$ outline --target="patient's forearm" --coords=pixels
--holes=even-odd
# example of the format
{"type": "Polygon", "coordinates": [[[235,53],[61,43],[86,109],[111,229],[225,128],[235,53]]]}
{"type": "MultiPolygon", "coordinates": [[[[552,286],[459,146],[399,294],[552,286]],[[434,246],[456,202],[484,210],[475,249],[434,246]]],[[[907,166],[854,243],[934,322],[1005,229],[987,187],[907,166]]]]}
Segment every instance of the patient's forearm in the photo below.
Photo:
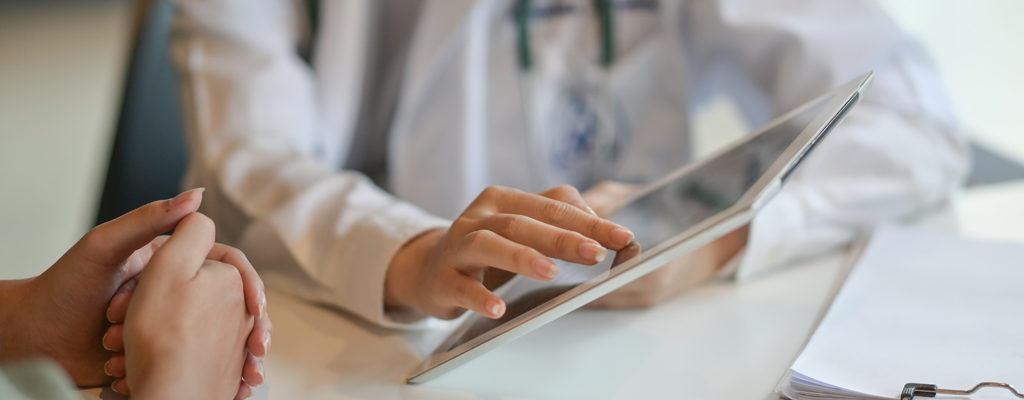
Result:
{"type": "Polygon", "coordinates": [[[19,323],[16,318],[19,308],[24,306],[24,298],[26,283],[32,279],[23,279],[21,280],[0,280],[0,362],[6,361],[30,354],[31,350],[25,348],[25,344],[19,339],[19,335],[13,334],[19,329],[24,329],[24,327],[19,327],[19,323]]]}

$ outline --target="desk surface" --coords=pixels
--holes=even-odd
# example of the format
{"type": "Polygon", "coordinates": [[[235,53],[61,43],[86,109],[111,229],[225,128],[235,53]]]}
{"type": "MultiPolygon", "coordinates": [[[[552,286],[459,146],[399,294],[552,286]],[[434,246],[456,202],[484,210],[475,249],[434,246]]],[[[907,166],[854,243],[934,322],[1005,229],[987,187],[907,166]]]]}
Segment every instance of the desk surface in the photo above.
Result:
{"type": "MultiPolygon", "coordinates": [[[[846,273],[846,251],[837,251],[740,284],[730,280],[711,282],[664,304],[645,310],[578,310],[494,350],[424,385],[405,385],[402,378],[445,337],[446,331],[393,331],[372,326],[337,311],[310,305],[284,294],[269,292],[269,308],[275,327],[272,349],[266,365],[268,383],[257,389],[254,399],[461,399],[672,398],[711,399],[763,399],[770,396],[779,379],[802,348],[846,273]]],[[[919,226],[947,231],[958,226],[952,208],[915,223],[919,226]]],[[[1020,199],[1024,191],[1010,190],[1003,192],[1020,199]]]]}
{"type": "MultiPolygon", "coordinates": [[[[730,281],[711,282],[658,307],[646,310],[578,310],[423,385],[405,385],[402,378],[445,337],[445,331],[393,331],[372,326],[337,311],[305,303],[281,293],[269,292],[269,308],[275,327],[272,350],[266,364],[268,382],[256,390],[256,399],[416,399],[677,398],[708,399],[763,399],[769,396],[778,380],[801,349],[839,284],[846,253],[840,251],[740,284],[730,281]]],[[[995,202],[1018,204],[1024,197],[1024,183],[1016,183],[964,195],[955,210],[964,231],[978,233],[1006,224],[1007,218],[1024,224],[1021,213],[1002,214],[992,219],[970,213],[991,208],[995,202]]],[[[953,213],[946,212],[918,224],[947,230],[956,225],[953,213]]],[[[119,398],[107,389],[102,398],[119,398]]]]}
{"type": "Polygon", "coordinates": [[[280,293],[270,293],[270,312],[275,322],[274,343],[266,364],[268,383],[258,390],[255,398],[475,399],[492,398],[676,398],[683,394],[694,399],[764,399],[803,345],[836,282],[844,254],[836,253],[739,285],[731,281],[713,282],[654,309],[625,311],[578,310],[424,385],[404,385],[401,379],[443,338],[444,332],[398,332],[372,327],[328,309],[309,305],[280,293]]]}

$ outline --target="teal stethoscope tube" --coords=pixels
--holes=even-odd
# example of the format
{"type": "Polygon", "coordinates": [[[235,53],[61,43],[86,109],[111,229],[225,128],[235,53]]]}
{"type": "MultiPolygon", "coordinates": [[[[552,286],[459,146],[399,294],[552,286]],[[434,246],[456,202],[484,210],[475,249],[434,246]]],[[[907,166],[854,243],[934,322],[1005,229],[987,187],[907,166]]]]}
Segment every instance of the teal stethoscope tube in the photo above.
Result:
{"type": "MultiPolygon", "coordinates": [[[[546,150],[540,133],[534,125],[531,110],[528,99],[532,97],[531,71],[535,63],[530,32],[530,23],[534,15],[533,0],[519,0],[514,10],[514,14],[516,25],[517,49],[520,73],[520,84],[523,108],[527,121],[527,132],[529,159],[529,168],[535,191],[543,190],[552,184],[549,167],[545,156],[546,150]],[[524,88],[523,82],[527,82],[524,88]]],[[[615,59],[615,52],[613,8],[612,0],[593,0],[594,7],[599,24],[600,46],[600,62],[602,69],[608,71],[615,59]]],[[[610,109],[610,104],[606,87],[603,94],[605,106],[610,109]]]]}
{"type": "MultiPolygon", "coordinates": [[[[515,10],[518,44],[517,48],[520,70],[529,71],[533,65],[532,43],[530,37],[530,23],[533,11],[533,0],[519,0],[515,10]]],[[[599,20],[601,49],[600,61],[603,67],[610,67],[615,58],[614,21],[612,0],[592,0],[599,20]]]]}

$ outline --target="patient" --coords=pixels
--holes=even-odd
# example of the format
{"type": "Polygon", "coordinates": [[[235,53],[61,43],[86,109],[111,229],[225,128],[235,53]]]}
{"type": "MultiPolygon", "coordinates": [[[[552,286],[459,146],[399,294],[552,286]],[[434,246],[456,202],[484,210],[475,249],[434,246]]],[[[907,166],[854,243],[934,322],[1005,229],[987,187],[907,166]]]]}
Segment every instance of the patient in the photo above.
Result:
{"type": "Polygon", "coordinates": [[[70,387],[60,397],[52,380],[48,381],[46,366],[30,359],[48,358],[58,363],[77,386],[94,386],[111,383],[114,391],[143,398],[240,398],[251,396],[251,386],[263,383],[262,359],[269,347],[271,325],[267,313],[262,281],[240,251],[214,242],[214,224],[209,218],[196,212],[202,200],[202,189],[185,192],[174,199],[154,202],[91,230],[43,274],[29,279],[0,282],[0,378],[0,398],[66,398],[70,387]],[[157,236],[173,228],[172,236],[157,236]]]}

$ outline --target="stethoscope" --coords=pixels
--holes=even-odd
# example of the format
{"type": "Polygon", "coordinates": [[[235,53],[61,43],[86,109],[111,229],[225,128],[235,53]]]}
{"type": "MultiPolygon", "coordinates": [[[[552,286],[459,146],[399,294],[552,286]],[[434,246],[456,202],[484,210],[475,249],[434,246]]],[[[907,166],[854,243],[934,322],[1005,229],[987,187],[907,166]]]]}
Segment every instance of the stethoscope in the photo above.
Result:
{"type": "MultiPolygon", "coordinates": [[[[514,11],[516,26],[518,65],[520,74],[519,81],[521,103],[526,119],[530,175],[535,190],[544,190],[553,184],[548,149],[537,120],[530,103],[534,97],[534,72],[535,62],[530,33],[530,23],[534,13],[532,0],[519,0],[514,11]]],[[[600,124],[608,129],[596,129],[594,140],[594,154],[610,154],[614,139],[614,107],[608,84],[608,75],[616,56],[613,0],[593,0],[594,8],[599,25],[601,79],[602,83],[598,89],[598,94],[589,99],[589,105],[600,124]]],[[[597,181],[610,178],[613,167],[610,163],[599,163],[594,172],[597,181]]]]}
{"type": "MultiPolygon", "coordinates": [[[[530,23],[533,12],[533,0],[519,0],[515,10],[517,33],[517,50],[520,70],[529,71],[533,66],[533,55],[530,34],[530,23]]],[[[603,67],[610,68],[615,58],[614,17],[612,0],[593,0],[594,7],[597,12],[600,27],[601,53],[600,60],[603,67]]]]}

